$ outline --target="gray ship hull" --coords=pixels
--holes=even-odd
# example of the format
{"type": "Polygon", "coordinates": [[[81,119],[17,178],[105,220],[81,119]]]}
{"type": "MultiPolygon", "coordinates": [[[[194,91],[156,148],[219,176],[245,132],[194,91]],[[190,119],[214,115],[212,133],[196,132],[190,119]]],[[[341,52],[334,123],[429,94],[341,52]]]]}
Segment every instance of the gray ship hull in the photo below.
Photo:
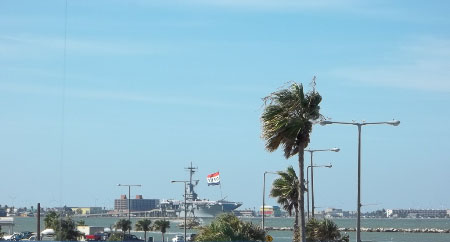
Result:
{"type": "Polygon", "coordinates": [[[214,217],[222,213],[229,213],[236,209],[242,205],[243,204],[238,202],[220,201],[210,201],[206,202],[202,201],[197,201],[193,202],[193,207],[192,211],[196,217],[214,217]]]}

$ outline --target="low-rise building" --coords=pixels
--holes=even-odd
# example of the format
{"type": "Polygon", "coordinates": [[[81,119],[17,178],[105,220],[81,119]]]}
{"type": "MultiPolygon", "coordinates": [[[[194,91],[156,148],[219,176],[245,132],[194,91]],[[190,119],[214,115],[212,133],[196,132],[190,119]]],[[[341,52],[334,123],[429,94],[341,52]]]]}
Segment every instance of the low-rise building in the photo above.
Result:
{"type": "Polygon", "coordinates": [[[127,199],[126,195],[121,195],[121,199],[115,199],[114,204],[114,210],[119,211],[128,211],[128,202],[130,202],[130,209],[132,212],[135,211],[149,211],[155,209],[159,206],[160,200],[158,199],[143,199],[142,195],[136,195],[136,199],[127,199]]]}
{"type": "MultiPolygon", "coordinates": [[[[281,210],[279,206],[271,206],[267,205],[265,206],[264,207],[264,215],[268,217],[280,217],[282,215],[281,210]]],[[[263,211],[263,206],[261,206],[260,209],[259,213],[262,217],[263,211]]]]}
{"type": "Polygon", "coordinates": [[[386,212],[386,216],[390,218],[397,218],[395,217],[402,218],[444,218],[449,216],[448,210],[442,209],[441,210],[437,209],[387,209],[386,212]]]}
{"type": "Polygon", "coordinates": [[[82,215],[97,214],[101,214],[103,211],[101,207],[70,207],[74,214],[82,215]]]}
{"type": "Polygon", "coordinates": [[[247,210],[234,210],[232,211],[234,215],[242,217],[254,217],[256,215],[255,211],[250,209],[245,209],[247,210]]]}
{"type": "MultiPolygon", "coordinates": [[[[0,217],[0,227],[6,228],[7,226],[8,228],[8,234],[12,234],[13,228],[15,224],[14,222],[14,218],[12,217],[0,217]]],[[[5,228],[4,230],[3,228],[3,232],[6,232],[5,228]]]]}
{"type": "Polygon", "coordinates": [[[338,218],[347,217],[349,216],[349,212],[348,211],[344,211],[341,209],[331,208],[327,208],[323,211],[324,217],[329,218],[338,218]]]}

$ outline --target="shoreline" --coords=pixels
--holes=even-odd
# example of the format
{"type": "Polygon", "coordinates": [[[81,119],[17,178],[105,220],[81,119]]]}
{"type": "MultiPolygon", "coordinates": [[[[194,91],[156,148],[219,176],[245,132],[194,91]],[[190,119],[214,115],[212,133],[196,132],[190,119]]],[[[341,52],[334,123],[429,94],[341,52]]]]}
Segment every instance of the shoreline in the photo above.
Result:
{"type": "MultiPolygon", "coordinates": [[[[401,233],[450,233],[450,229],[425,228],[372,228],[361,228],[361,232],[372,232],[389,233],[393,232],[396,233],[400,232],[401,233]]],[[[270,231],[293,231],[293,227],[265,227],[265,230],[270,231]]],[[[356,232],[356,228],[339,228],[338,230],[341,232],[356,232]]]]}

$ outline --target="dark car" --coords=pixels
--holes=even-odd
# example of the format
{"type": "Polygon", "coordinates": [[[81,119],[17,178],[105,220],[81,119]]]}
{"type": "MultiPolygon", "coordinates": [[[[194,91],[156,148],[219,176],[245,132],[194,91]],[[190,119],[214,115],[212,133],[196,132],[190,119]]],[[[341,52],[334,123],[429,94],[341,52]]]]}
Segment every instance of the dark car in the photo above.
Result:
{"type": "Polygon", "coordinates": [[[145,241],[141,239],[134,235],[130,234],[125,234],[124,237],[123,241],[145,241]]]}
{"type": "Polygon", "coordinates": [[[24,231],[26,232],[21,232],[20,235],[21,235],[21,239],[28,239],[32,236],[32,232],[28,231],[24,231]]]}
{"type": "Polygon", "coordinates": [[[194,233],[192,233],[188,235],[187,234],[186,241],[190,241],[190,242],[195,240],[196,234],[194,233]]]}

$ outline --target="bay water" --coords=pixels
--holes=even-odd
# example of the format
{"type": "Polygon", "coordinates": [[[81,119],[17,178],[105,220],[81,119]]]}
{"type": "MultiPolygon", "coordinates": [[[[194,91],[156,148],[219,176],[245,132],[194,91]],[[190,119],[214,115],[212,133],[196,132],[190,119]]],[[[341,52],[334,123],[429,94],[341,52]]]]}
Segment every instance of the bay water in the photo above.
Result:
{"type": "MultiPolygon", "coordinates": [[[[450,233],[445,233],[440,234],[436,233],[414,233],[392,232],[361,232],[362,241],[385,242],[450,242],[450,233]]],[[[425,228],[450,229],[450,219],[361,219],[361,227],[372,228],[425,228]]],[[[86,225],[93,226],[111,227],[121,218],[113,217],[87,217],[85,218],[76,218],[73,220],[84,220],[86,225]]],[[[36,231],[36,218],[30,217],[16,217],[15,220],[14,232],[29,231],[36,231]]],[[[293,218],[265,218],[265,225],[275,227],[291,227],[293,223],[293,218]]],[[[268,233],[273,237],[275,242],[287,242],[292,241],[292,231],[269,231],[268,233]]],[[[183,229],[177,226],[183,219],[171,220],[171,226],[168,230],[165,237],[170,241],[174,236],[185,233],[183,229]]],[[[334,219],[338,227],[347,228],[354,228],[356,225],[356,219],[334,219]]],[[[155,242],[162,239],[160,232],[152,231],[147,232],[147,237],[153,237],[155,242]]],[[[242,218],[242,220],[251,222],[256,225],[261,226],[261,218],[242,218]]],[[[208,224],[212,221],[212,218],[202,218],[203,225],[208,224]]],[[[131,232],[139,237],[144,237],[144,232],[133,231],[131,232]]],[[[355,232],[348,232],[351,241],[355,241],[355,232]]],[[[131,218],[134,227],[135,222],[142,218],[131,218]]],[[[187,233],[199,233],[195,230],[188,230],[187,233]]],[[[43,219],[41,222],[41,230],[43,230],[43,219]]],[[[153,221],[158,220],[155,218],[148,218],[153,221]]],[[[7,231],[7,228],[3,228],[3,231],[7,231]]]]}

